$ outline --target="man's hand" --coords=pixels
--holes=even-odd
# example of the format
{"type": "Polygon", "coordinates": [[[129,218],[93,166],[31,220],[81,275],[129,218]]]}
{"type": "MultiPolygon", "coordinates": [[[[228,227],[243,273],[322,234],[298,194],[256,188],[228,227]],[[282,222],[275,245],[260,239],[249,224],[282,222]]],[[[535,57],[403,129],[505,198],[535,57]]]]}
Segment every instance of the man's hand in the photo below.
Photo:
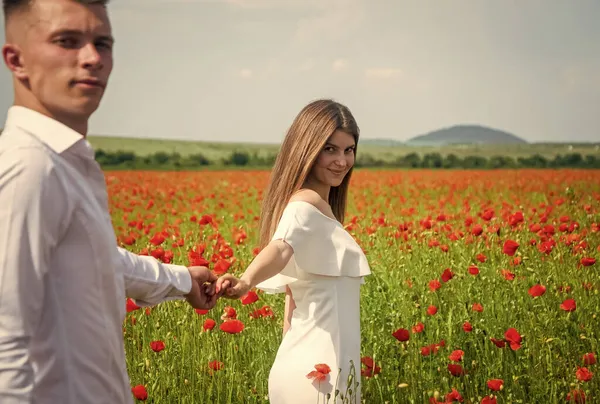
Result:
{"type": "Polygon", "coordinates": [[[217,276],[212,271],[205,267],[200,266],[188,267],[192,282],[192,286],[190,292],[185,297],[191,306],[197,309],[203,309],[208,310],[214,307],[220,294],[215,292],[215,283],[217,280],[217,276]]]}
{"type": "Polygon", "coordinates": [[[219,295],[227,298],[234,299],[238,299],[246,295],[250,291],[250,286],[245,280],[236,278],[230,274],[224,274],[217,280],[216,285],[216,290],[219,295]]]}

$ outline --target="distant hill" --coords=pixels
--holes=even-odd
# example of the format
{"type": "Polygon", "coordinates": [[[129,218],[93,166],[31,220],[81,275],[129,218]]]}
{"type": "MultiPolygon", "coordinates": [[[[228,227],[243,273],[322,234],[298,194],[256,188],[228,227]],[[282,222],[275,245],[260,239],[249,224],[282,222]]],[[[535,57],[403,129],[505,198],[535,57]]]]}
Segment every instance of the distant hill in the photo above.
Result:
{"type": "Polygon", "coordinates": [[[438,130],[422,135],[411,138],[406,143],[406,145],[419,146],[437,146],[453,144],[496,144],[500,145],[513,144],[527,144],[528,142],[521,138],[507,132],[477,125],[459,125],[438,130]]]}
{"type": "Polygon", "coordinates": [[[374,138],[376,139],[360,139],[360,144],[374,146],[384,146],[382,147],[391,146],[402,146],[404,143],[400,141],[392,139],[374,138]]]}

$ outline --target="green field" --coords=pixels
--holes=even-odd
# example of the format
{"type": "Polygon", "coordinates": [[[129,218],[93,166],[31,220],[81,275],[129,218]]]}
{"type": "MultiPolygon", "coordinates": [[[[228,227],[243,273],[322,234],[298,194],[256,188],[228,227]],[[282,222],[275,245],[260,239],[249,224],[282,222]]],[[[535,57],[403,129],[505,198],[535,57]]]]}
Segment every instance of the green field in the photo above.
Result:
{"type": "MultiPolygon", "coordinates": [[[[600,402],[600,328],[598,324],[600,281],[600,170],[409,170],[360,170],[353,175],[345,227],[365,251],[372,272],[361,289],[361,361],[356,379],[362,386],[362,404],[443,404],[460,401],[464,404],[553,403],[600,402]]],[[[186,302],[168,302],[146,309],[131,305],[123,326],[128,374],[138,396],[152,404],[197,403],[234,404],[268,404],[268,377],[282,338],[284,297],[255,290],[258,301],[220,299],[209,312],[195,312],[186,302]]],[[[261,196],[269,177],[268,170],[223,171],[215,172],[179,172],[107,171],[107,181],[111,214],[118,242],[131,251],[177,265],[207,265],[218,274],[226,271],[240,276],[255,256],[261,196]]],[[[334,403],[316,392],[314,403],[334,403]]],[[[306,374],[313,370],[312,362],[306,366],[306,374]]]]}
{"type": "MultiPolygon", "coordinates": [[[[366,153],[385,161],[390,161],[399,156],[415,153],[421,155],[438,152],[443,156],[453,153],[459,157],[474,155],[485,157],[490,157],[495,155],[510,156],[514,158],[523,157],[539,154],[547,158],[552,158],[559,154],[579,153],[583,155],[589,155],[600,156],[600,144],[556,144],[492,145],[458,145],[438,147],[414,146],[399,145],[394,146],[371,144],[366,140],[359,144],[359,153],[366,153]]],[[[211,159],[218,159],[227,157],[231,152],[238,150],[252,153],[256,152],[259,156],[263,156],[276,153],[279,148],[279,144],[230,143],[153,139],[125,138],[98,136],[90,136],[89,140],[95,149],[101,149],[107,152],[124,151],[133,151],[139,156],[146,156],[161,151],[167,153],[178,153],[182,156],[200,153],[211,159]]]]}

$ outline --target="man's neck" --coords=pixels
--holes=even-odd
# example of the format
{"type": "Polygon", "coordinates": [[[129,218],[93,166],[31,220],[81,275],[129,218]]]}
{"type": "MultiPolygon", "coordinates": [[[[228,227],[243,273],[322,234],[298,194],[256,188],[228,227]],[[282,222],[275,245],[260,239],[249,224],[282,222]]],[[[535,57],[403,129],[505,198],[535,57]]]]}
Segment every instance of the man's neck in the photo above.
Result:
{"type": "Polygon", "coordinates": [[[79,117],[74,117],[71,115],[57,113],[53,113],[46,108],[42,106],[38,103],[20,102],[17,98],[14,103],[15,106],[19,106],[27,108],[37,112],[61,123],[82,135],[84,138],[87,136],[88,128],[88,119],[79,117]]]}

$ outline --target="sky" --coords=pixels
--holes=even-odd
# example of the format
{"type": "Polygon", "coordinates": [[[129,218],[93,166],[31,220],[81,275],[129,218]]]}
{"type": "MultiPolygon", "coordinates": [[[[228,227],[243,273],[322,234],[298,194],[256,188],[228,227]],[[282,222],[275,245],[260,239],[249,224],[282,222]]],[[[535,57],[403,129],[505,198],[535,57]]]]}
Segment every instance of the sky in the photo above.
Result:
{"type": "MultiPolygon", "coordinates": [[[[437,129],[463,124],[477,124],[510,132],[530,142],[600,141],[600,0],[170,0],[114,0],[108,5],[115,43],[115,66],[102,104],[90,121],[90,134],[97,135],[233,142],[280,143],[295,116],[307,103],[319,98],[332,98],[348,106],[359,123],[362,139],[386,138],[402,141],[437,129]]],[[[12,80],[5,66],[0,71],[0,120],[4,121],[12,100],[12,80]]]]}

